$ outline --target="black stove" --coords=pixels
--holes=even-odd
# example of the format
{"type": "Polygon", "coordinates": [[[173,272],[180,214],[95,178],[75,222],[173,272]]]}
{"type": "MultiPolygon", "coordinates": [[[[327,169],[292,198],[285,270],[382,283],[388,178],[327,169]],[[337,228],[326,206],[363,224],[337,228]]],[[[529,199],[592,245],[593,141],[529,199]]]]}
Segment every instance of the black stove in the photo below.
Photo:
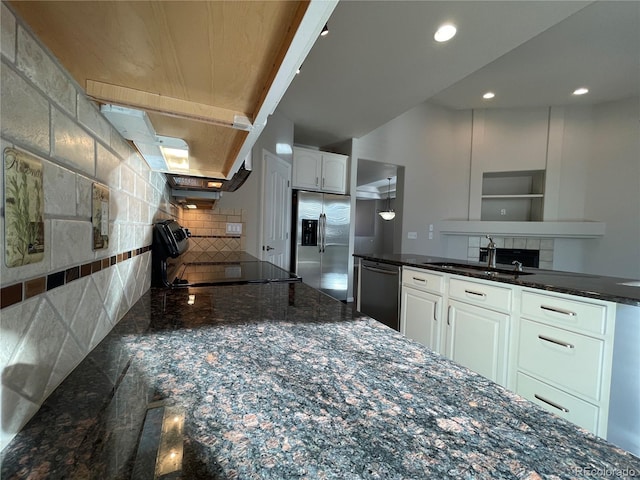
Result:
{"type": "Polygon", "coordinates": [[[170,220],[154,224],[153,264],[152,273],[152,285],[156,287],[168,287],[172,288],[210,286],[217,285],[280,282],[296,282],[301,281],[300,277],[269,262],[263,261],[244,252],[200,252],[188,251],[190,233],[175,221],[170,220]]]}

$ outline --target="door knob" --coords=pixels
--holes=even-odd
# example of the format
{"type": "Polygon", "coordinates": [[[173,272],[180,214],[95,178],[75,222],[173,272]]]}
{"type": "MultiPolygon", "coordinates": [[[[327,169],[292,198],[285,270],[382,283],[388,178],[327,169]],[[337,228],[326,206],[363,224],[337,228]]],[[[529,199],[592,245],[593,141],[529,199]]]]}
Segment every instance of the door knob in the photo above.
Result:
{"type": "Polygon", "coordinates": [[[267,245],[266,247],[266,251],[274,250],[276,248],[267,245]]]}

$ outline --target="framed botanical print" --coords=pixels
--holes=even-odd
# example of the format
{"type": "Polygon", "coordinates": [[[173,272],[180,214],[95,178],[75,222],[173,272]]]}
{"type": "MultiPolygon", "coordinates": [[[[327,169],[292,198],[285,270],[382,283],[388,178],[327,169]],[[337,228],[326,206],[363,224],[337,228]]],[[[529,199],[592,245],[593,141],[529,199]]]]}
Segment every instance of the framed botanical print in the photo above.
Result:
{"type": "Polygon", "coordinates": [[[93,183],[92,192],[92,221],[93,243],[93,249],[96,250],[108,248],[109,240],[109,187],[97,183],[93,183]]]}
{"type": "Polygon", "coordinates": [[[7,147],[3,150],[4,168],[4,197],[5,219],[5,262],[8,267],[16,267],[33,263],[40,262],[44,257],[45,248],[44,219],[43,166],[42,160],[26,152],[7,147]]]}

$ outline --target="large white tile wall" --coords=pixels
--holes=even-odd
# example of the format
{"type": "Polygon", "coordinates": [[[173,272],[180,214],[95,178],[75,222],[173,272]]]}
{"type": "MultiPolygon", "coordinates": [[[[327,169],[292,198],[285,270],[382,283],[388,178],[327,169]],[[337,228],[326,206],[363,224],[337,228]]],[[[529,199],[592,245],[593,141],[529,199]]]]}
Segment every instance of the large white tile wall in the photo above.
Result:
{"type": "MultiPolygon", "coordinates": [[[[26,151],[42,159],[44,166],[45,226],[46,253],[42,262],[8,269],[4,260],[5,244],[4,209],[0,218],[0,271],[2,287],[37,278],[83,264],[147,246],[152,242],[151,223],[158,219],[178,216],[178,210],[170,203],[164,175],[150,171],[147,165],[110,125],[67,73],[3,2],[1,6],[1,87],[0,148],[11,147],[26,151]],[[91,223],[91,188],[93,181],[108,185],[110,192],[109,249],[92,250],[91,223]]],[[[0,449],[4,448],[38,409],[46,398],[74,368],[103,338],[150,286],[151,252],[148,251],[99,271],[2,309],[0,319],[0,369],[2,381],[0,395],[0,449]]]]}

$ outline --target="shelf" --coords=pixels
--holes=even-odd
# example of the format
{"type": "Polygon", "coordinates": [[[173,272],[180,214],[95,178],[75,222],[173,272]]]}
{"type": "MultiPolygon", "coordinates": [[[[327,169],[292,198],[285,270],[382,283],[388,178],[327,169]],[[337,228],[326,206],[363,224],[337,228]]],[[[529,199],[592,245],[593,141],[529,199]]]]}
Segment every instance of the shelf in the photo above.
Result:
{"type": "Polygon", "coordinates": [[[502,236],[517,237],[525,236],[563,238],[596,238],[604,236],[606,224],[602,222],[588,221],[548,221],[544,222],[530,221],[487,221],[447,220],[439,223],[440,233],[446,235],[481,235],[490,234],[502,236]]]}
{"type": "Polygon", "coordinates": [[[482,195],[481,199],[524,199],[539,198],[543,198],[545,194],[496,194],[494,195],[482,195]]]}

